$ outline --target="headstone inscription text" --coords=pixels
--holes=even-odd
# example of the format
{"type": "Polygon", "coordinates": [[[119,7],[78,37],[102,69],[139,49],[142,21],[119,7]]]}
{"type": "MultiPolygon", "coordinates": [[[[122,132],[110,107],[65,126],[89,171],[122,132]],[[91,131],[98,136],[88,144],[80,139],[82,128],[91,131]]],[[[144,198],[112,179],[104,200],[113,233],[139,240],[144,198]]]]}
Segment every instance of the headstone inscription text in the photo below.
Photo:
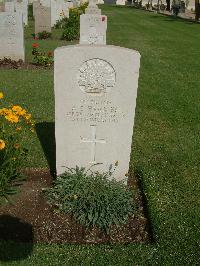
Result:
{"type": "Polygon", "coordinates": [[[80,15],[80,44],[91,44],[89,45],[98,44],[106,44],[106,39],[107,21],[107,17],[103,15],[101,15],[101,10],[97,7],[96,2],[97,1],[90,1],[88,6],[85,11],[85,14],[80,15]]]}

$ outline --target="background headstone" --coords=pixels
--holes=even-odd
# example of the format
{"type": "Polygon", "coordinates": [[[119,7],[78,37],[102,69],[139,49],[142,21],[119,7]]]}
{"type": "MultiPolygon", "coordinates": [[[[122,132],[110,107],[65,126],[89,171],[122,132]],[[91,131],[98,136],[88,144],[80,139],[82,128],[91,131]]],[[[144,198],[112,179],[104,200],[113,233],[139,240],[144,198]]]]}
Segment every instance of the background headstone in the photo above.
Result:
{"type": "Polygon", "coordinates": [[[85,11],[85,14],[80,15],[80,44],[106,44],[106,39],[107,21],[107,17],[103,15],[101,15],[101,11],[97,6],[95,2],[89,2],[89,4],[85,11]]]}
{"type": "Polygon", "coordinates": [[[1,59],[5,57],[7,58],[11,58],[13,60],[17,60],[21,59],[24,60],[24,34],[22,16],[19,12],[0,12],[0,57],[1,59]]]}
{"type": "Polygon", "coordinates": [[[13,13],[15,9],[15,7],[14,2],[8,1],[6,1],[5,4],[5,12],[9,12],[13,13]]]}
{"type": "Polygon", "coordinates": [[[36,7],[35,12],[35,32],[36,36],[39,32],[47,31],[45,32],[51,32],[51,8],[49,7],[45,7],[40,4],[40,5],[36,7]]]}
{"type": "Polygon", "coordinates": [[[27,0],[19,1],[20,0],[14,2],[14,4],[16,13],[17,12],[18,12],[22,13],[23,21],[24,24],[27,25],[28,25],[28,2],[27,0]]]}
{"type": "Polygon", "coordinates": [[[35,12],[36,8],[40,5],[40,2],[38,1],[34,1],[33,4],[33,15],[35,18],[35,12]]]}
{"type": "Polygon", "coordinates": [[[2,2],[0,4],[0,12],[5,12],[5,4],[6,3],[2,2]]]}
{"type": "Polygon", "coordinates": [[[126,0],[117,0],[116,3],[116,5],[125,5],[126,4],[126,0]]]}
{"type": "Polygon", "coordinates": [[[66,47],[58,48],[55,51],[55,68],[54,72],[55,90],[55,123],[56,145],[56,153],[57,175],[65,171],[65,167],[74,167],[76,166],[89,168],[93,165],[92,169],[107,173],[117,160],[119,164],[114,174],[114,178],[118,180],[122,180],[129,169],[129,164],[132,140],[137,91],[140,60],[140,54],[136,51],[124,48],[112,46],[78,45],[66,47]]]}

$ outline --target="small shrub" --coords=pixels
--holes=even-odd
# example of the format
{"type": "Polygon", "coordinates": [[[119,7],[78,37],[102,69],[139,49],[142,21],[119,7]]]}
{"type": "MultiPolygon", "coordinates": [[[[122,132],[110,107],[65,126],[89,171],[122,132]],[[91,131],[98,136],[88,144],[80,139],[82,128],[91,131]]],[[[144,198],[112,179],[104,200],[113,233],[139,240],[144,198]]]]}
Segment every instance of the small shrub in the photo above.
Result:
{"type": "Polygon", "coordinates": [[[86,4],[82,4],[80,7],[74,8],[70,8],[69,13],[69,18],[64,18],[61,20],[56,24],[56,28],[63,28],[64,30],[62,34],[61,39],[69,41],[75,40],[79,39],[80,31],[79,24],[80,26],[80,15],[84,13],[85,9],[88,5],[88,3],[84,3],[86,4]]]}
{"type": "Polygon", "coordinates": [[[38,65],[45,66],[49,66],[53,64],[53,52],[49,51],[47,54],[43,53],[38,50],[39,46],[39,44],[37,43],[33,43],[32,46],[32,55],[34,56],[33,58],[33,62],[37,64],[38,65]]]}
{"type": "Polygon", "coordinates": [[[2,103],[4,96],[2,92],[0,92],[0,197],[5,196],[8,194],[15,193],[16,189],[12,185],[14,181],[18,181],[21,177],[20,171],[20,167],[27,154],[28,150],[24,146],[28,133],[27,131],[29,130],[33,131],[34,122],[31,118],[31,114],[30,114],[24,109],[18,105],[11,105],[7,106],[2,103]]]}
{"type": "Polygon", "coordinates": [[[119,225],[127,222],[128,216],[133,213],[134,209],[133,196],[133,192],[122,183],[113,179],[109,181],[110,173],[102,174],[98,172],[92,172],[88,173],[85,169],[76,167],[75,169],[69,169],[58,177],[52,188],[46,190],[47,199],[50,204],[58,208],[58,211],[68,214],[72,214],[76,220],[87,228],[90,227],[96,226],[100,229],[108,233],[110,229],[111,225],[119,225]]]}
{"type": "Polygon", "coordinates": [[[52,34],[51,32],[43,31],[44,32],[40,32],[37,34],[32,34],[32,35],[35,41],[36,40],[43,40],[44,39],[51,38],[52,34]]]}
{"type": "Polygon", "coordinates": [[[51,38],[52,33],[51,32],[43,31],[44,32],[40,32],[36,35],[39,37],[37,38],[41,40],[44,39],[51,38]]]}
{"type": "Polygon", "coordinates": [[[71,41],[79,39],[79,29],[78,31],[76,26],[72,27],[69,27],[67,28],[63,31],[61,39],[64,40],[71,41]]]}

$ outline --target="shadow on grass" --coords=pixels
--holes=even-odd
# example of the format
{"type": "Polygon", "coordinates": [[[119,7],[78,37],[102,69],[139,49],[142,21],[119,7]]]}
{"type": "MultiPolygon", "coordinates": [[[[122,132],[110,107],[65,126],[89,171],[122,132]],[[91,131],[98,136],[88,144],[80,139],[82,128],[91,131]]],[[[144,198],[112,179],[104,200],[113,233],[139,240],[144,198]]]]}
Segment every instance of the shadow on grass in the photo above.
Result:
{"type": "Polygon", "coordinates": [[[51,175],[54,176],[56,175],[56,154],[55,135],[55,123],[53,122],[42,122],[36,124],[36,132],[39,139],[42,147],[49,166],[51,175]]]}
{"type": "Polygon", "coordinates": [[[19,218],[10,216],[11,215],[1,215],[0,218],[0,261],[5,261],[5,262],[17,260],[22,260],[26,258],[31,255],[33,248],[33,234],[32,225],[28,223],[21,221],[19,218]]]}
{"type": "Polygon", "coordinates": [[[149,239],[151,243],[155,243],[155,237],[154,239],[153,229],[151,223],[149,210],[147,198],[144,191],[143,174],[142,170],[138,167],[136,167],[133,171],[137,181],[137,185],[140,191],[142,198],[143,206],[144,210],[144,214],[148,221],[148,226],[147,230],[149,234],[149,239]]]}

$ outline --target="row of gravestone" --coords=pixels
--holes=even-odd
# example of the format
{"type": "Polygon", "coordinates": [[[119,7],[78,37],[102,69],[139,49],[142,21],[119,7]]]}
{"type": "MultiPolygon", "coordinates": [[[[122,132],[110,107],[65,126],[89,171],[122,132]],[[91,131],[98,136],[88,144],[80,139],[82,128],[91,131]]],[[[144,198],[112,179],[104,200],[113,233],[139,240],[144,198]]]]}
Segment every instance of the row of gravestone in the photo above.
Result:
{"type": "Polygon", "coordinates": [[[75,5],[71,2],[66,2],[63,0],[48,0],[50,1],[44,0],[40,0],[42,1],[33,2],[33,15],[35,18],[35,35],[36,33],[44,31],[51,32],[51,27],[53,27],[56,23],[58,21],[64,17],[69,17],[69,8],[73,7],[75,5]]]}
{"type": "MultiPolygon", "coordinates": [[[[109,172],[117,166],[113,175],[116,180],[120,180],[124,179],[129,169],[129,165],[134,121],[140,62],[140,54],[136,51],[120,47],[106,45],[106,39],[107,17],[102,15],[96,4],[95,0],[90,0],[89,5],[85,12],[80,19],[80,44],[78,45],[57,48],[54,53],[54,78],[55,100],[55,127],[56,149],[56,167],[58,175],[64,172],[66,167],[74,167],[77,165],[80,167],[91,168],[96,171],[103,172],[109,172]]],[[[6,22],[10,30],[14,29],[12,35],[13,40],[19,36],[19,32],[16,32],[16,17],[21,15],[15,11],[15,15],[7,15],[6,22]]]]}
{"type": "Polygon", "coordinates": [[[27,25],[28,23],[28,1],[26,0],[20,1],[22,2],[16,1],[8,2],[4,2],[0,4],[0,59],[4,58],[10,58],[13,60],[17,60],[22,59],[23,61],[25,56],[24,49],[24,24],[27,25]]]}
{"type": "MultiPolygon", "coordinates": [[[[24,45],[24,25],[28,25],[28,0],[18,1],[20,0],[15,0],[0,3],[0,59],[5,58],[10,58],[13,60],[18,60],[20,59],[24,61],[25,56],[24,45]]],[[[41,0],[43,3],[35,2],[34,4],[35,26],[35,34],[44,31],[51,32],[51,27],[55,25],[56,21],[60,19],[65,16],[69,16],[69,8],[73,5],[62,0],[50,0],[51,7],[44,6],[41,4],[47,5],[47,1],[41,0]]]]}

